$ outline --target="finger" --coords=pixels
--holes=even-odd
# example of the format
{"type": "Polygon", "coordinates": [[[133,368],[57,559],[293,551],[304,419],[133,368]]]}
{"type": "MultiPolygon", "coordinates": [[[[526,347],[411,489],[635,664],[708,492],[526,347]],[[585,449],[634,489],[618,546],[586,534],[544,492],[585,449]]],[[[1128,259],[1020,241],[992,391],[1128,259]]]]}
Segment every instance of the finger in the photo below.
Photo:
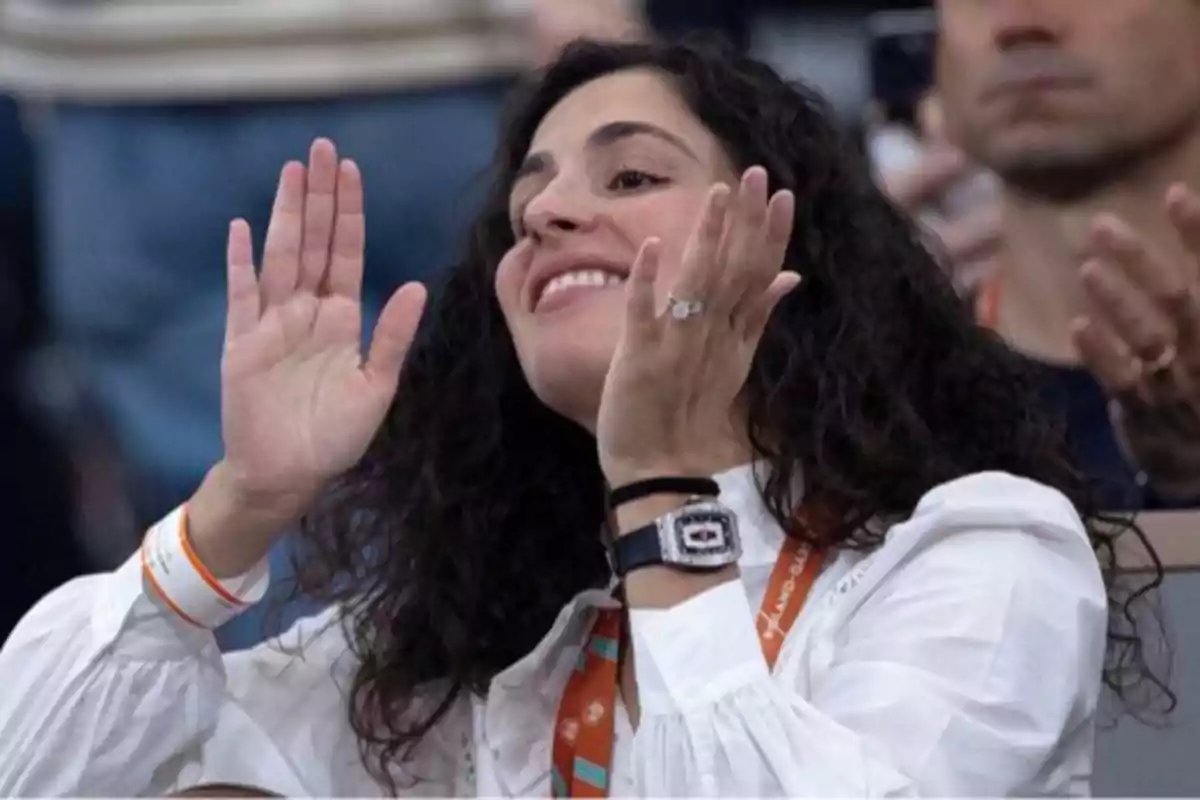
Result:
{"type": "Polygon", "coordinates": [[[386,386],[394,386],[414,337],[427,300],[427,292],[422,284],[413,282],[403,285],[389,300],[382,311],[374,331],[368,359],[364,367],[369,379],[386,386]]]}
{"type": "Polygon", "coordinates": [[[228,341],[254,330],[261,316],[261,299],[253,262],[253,245],[250,227],[245,220],[239,219],[232,222],[229,230],[227,250],[227,294],[228,300],[226,336],[228,341]]]}
{"type": "Polygon", "coordinates": [[[782,299],[801,285],[802,278],[799,273],[792,271],[783,271],[777,275],[764,292],[762,292],[740,317],[740,325],[743,338],[746,342],[755,343],[760,339],[771,316],[782,299]]]}
{"type": "Polygon", "coordinates": [[[924,205],[934,200],[966,173],[969,163],[962,152],[952,147],[938,147],[927,152],[918,166],[910,170],[890,172],[880,176],[879,182],[882,189],[898,207],[909,213],[915,213],[924,205]]]}
{"type": "Polygon", "coordinates": [[[1190,256],[1190,261],[1185,266],[1184,280],[1191,289],[1175,322],[1179,329],[1180,339],[1189,344],[1186,350],[1195,352],[1200,360],[1200,304],[1195,295],[1195,287],[1200,277],[1200,195],[1183,184],[1174,184],[1168,191],[1166,197],[1167,213],[1190,256]]]}
{"type": "Polygon", "coordinates": [[[1130,282],[1136,286],[1171,319],[1183,311],[1188,299],[1188,281],[1182,270],[1155,250],[1133,228],[1120,218],[1110,214],[1102,214],[1097,217],[1092,229],[1092,245],[1098,255],[1121,268],[1130,282]]]}
{"type": "Polygon", "coordinates": [[[948,146],[943,105],[936,90],[928,90],[918,102],[917,113],[917,121],[922,140],[948,146]]]}
{"type": "Polygon", "coordinates": [[[1142,290],[1131,282],[1125,273],[1106,260],[1089,259],[1080,270],[1081,282],[1093,312],[1093,318],[1102,317],[1114,334],[1122,339],[1134,355],[1146,361],[1154,361],[1168,348],[1174,345],[1174,329],[1162,311],[1152,303],[1142,290]]]}
{"type": "Polygon", "coordinates": [[[636,258],[626,285],[627,304],[626,311],[626,325],[628,332],[643,340],[651,339],[658,329],[658,321],[656,311],[655,288],[661,258],[661,242],[656,238],[649,238],[643,244],[636,258]]]}
{"type": "Polygon", "coordinates": [[[695,228],[685,249],[680,273],[671,294],[678,299],[703,301],[708,298],[703,292],[709,277],[717,267],[718,254],[730,214],[730,188],[724,184],[717,184],[710,189],[695,228]]]}
{"type": "Polygon", "coordinates": [[[303,225],[303,212],[306,175],[306,168],[298,162],[289,162],[282,169],[274,205],[265,240],[261,281],[263,286],[264,304],[268,306],[278,305],[291,296],[296,289],[300,268],[300,253],[303,225]]]}
{"type": "Polygon", "coordinates": [[[766,209],[766,220],[759,233],[761,243],[755,258],[757,262],[742,269],[735,258],[727,268],[738,275],[739,284],[734,287],[736,298],[731,316],[736,317],[752,306],[779,274],[786,260],[794,223],[795,199],[791,191],[781,190],[772,197],[766,209]]]}
{"type": "Polygon", "coordinates": [[[713,317],[713,293],[706,287],[713,286],[713,275],[721,266],[720,256],[725,238],[734,222],[732,191],[722,183],[710,188],[703,211],[687,247],[680,272],[670,292],[663,333],[662,346],[672,360],[679,379],[685,380],[702,364],[713,317]]]}
{"type": "Polygon", "coordinates": [[[1118,397],[1137,392],[1141,376],[1140,365],[1123,341],[1100,320],[1090,317],[1081,317],[1073,321],[1071,327],[1071,338],[1083,362],[1111,396],[1118,397]]]}
{"type": "Polygon", "coordinates": [[[336,206],[329,257],[329,266],[326,278],[326,289],[329,294],[345,297],[356,303],[360,302],[363,277],[365,240],[365,222],[362,178],[360,170],[352,160],[345,160],[340,163],[336,183],[336,206]]]}
{"type": "Polygon", "coordinates": [[[310,152],[304,208],[304,221],[302,237],[301,271],[299,281],[300,289],[315,293],[320,289],[329,265],[331,241],[334,227],[336,209],[335,192],[339,175],[339,168],[336,149],[331,141],[321,138],[313,142],[310,152]]]}
{"type": "Polygon", "coordinates": [[[706,300],[713,314],[717,316],[728,316],[751,278],[751,273],[759,264],[759,257],[767,215],[768,175],[763,167],[751,167],[744,173],[727,219],[715,260],[710,264],[706,283],[694,294],[706,300]]]}
{"type": "Polygon", "coordinates": [[[1185,184],[1173,184],[1166,193],[1166,206],[1168,215],[1193,259],[1196,266],[1200,267],[1200,195],[1185,184]]]}

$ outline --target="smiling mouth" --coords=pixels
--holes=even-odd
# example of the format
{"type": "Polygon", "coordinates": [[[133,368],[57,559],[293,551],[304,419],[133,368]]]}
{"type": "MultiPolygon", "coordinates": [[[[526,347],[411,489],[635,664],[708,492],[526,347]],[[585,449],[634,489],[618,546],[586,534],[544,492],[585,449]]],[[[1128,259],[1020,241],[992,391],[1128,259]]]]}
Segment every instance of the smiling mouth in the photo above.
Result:
{"type": "Polygon", "coordinates": [[[588,290],[605,289],[622,286],[625,282],[626,277],[613,272],[597,269],[580,269],[566,272],[556,276],[545,283],[538,294],[535,306],[535,310],[541,307],[548,299],[562,294],[570,290],[588,290]]]}

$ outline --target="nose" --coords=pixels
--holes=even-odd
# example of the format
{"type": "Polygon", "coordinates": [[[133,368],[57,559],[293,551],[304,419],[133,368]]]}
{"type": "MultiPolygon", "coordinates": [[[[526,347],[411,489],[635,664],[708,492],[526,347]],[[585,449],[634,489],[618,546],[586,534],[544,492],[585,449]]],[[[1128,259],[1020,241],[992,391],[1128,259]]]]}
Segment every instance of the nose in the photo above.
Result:
{"type": "Polygon", "coordinates": [[[563,176],[558,176],[547,185],[525,206],[523,224],[526,231],[538,241],[571,233],[588,231],[595,227],[597,212],[594,200],[584,188],[575,185],[563,176]]]}
{"type": "Polygon", "coordinates": [[[1061,39],[1064,32],[1062,26],[1062,7],[1072,3],[1060,0],[994,0],[990,1],[993,43],[1002,52],[1029,46],[1055,44],[1061,39]]]}

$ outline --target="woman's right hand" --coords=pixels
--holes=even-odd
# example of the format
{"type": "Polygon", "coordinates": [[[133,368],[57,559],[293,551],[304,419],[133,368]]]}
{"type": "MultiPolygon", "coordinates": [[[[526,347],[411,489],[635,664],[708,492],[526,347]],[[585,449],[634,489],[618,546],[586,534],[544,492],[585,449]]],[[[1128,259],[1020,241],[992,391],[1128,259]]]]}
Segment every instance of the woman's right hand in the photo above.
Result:
{"type": "Polygon", "coordinates": [[[328,480],[354,465],[363,455],[392,402],[402,365],[424,306],[426,294],[421,284],[406,284],[391,297],[379,318],[366,359],[362,358],[362,292],[364,229],[362,178],[354,162],[339,160],[332,142],[317,139],[312,146],[309,165],[292,162],[284,166],[264,246],[261,273],[255,276],[250,228],[242,219],[231,224],[228,248],[228,315],[221,374],[224,459],[210,474],[187,508],[190,532],[197,554],[219,578],[243,572],[268,553],[273,538],[302,515],[328,480]]]}

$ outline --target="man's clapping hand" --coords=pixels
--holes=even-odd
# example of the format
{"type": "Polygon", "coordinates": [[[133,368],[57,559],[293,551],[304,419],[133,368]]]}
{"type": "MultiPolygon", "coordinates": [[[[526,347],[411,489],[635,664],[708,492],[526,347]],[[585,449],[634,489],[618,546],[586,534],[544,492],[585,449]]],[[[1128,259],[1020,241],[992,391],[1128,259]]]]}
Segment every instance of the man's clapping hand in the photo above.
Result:
{"type": "Polygon", "coordinates": [[[1079,272],[1089,303],[1089,311],[1074,322],[1073,338],[1083,361],[1114,399],[1109,407],[1120,438],[1129,455],[1160,492],[1187,498],[1200,493],[1200,298],[1196,289],[1200,268],[1200,195],[1183,184],[1176,184],[1165,194],[1165,210],[1177,233],[1185,258],[1171,258],[1176,249],[1151,241],[1120,217],[1105,214],[1094,221],[1091,254],[1079,272]]]}

